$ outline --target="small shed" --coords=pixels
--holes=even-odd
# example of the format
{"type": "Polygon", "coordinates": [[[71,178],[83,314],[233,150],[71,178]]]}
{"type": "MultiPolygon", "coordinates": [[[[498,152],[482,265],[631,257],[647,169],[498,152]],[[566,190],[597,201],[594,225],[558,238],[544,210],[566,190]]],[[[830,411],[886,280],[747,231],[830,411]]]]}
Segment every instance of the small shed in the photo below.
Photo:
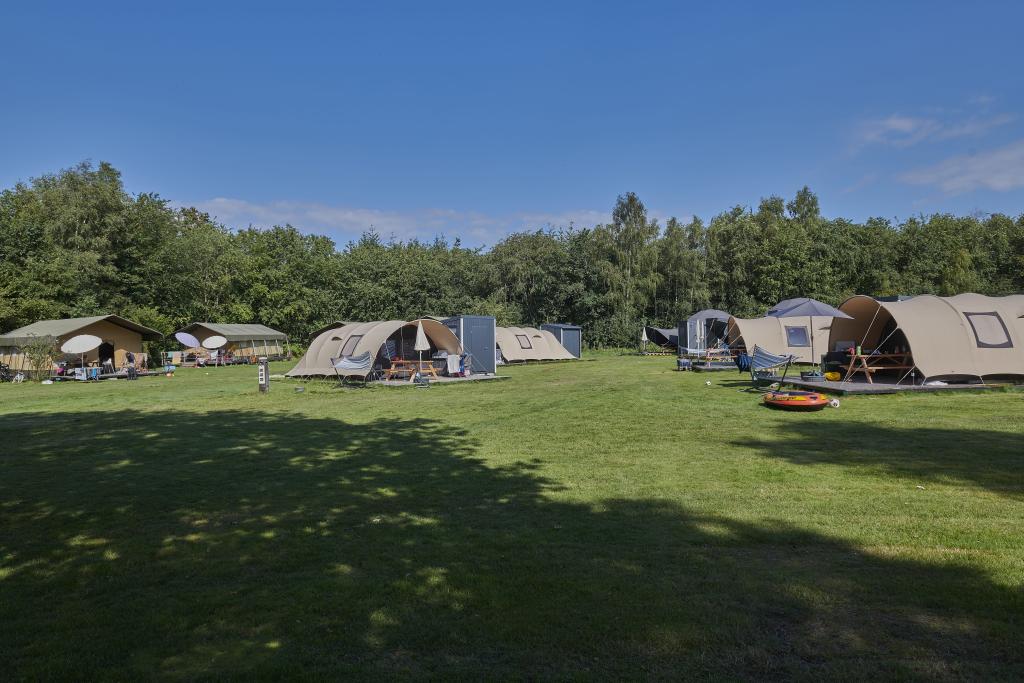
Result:
{"type": "Polygon", "coordinates": [[[496,370],[496,322],[494,316],[470,315],[459,315],[444,319],[444,323],[455,335],[461,343],[465,353],[471,354],[470,367],[473,373],[495,374],[496,370]]]}
{"type": "MultiPolygon", "coordinates": [[[[84,354],[84,362],[100,364],[110,359],[116,370],[126,366],[126,354],[131,351],[136,357],[136,362],[143,368],[146,364],[146,356],[143,352],[143,341],[158,341],[164,336],[157,331],[116,315],[96,316],[38,321],[0,336],[0,361],[17,370],[29,370],[29,363],[21,348],[39,338],[49,337],[55,340],[56,348],[74,336],[87,334],[98,337],[103,341],[98,348],[84,354]]],[[[80,361],[82,356],[74,355],[68,361],[80,361]]]]}
{"type": "Polygon", "coordinates": [[[206,339],[213,336],[223,336],[228,342],[223,348],[237,360],[251,360],[264,355],[271,360],[282,360],[286,355],[286,346],[288,339],[286,334],[261,324],[248,324],[195,322],[177,331],[194,335],[201,343],[206,339]]]}
{"type": "Polygon", "coordinates": [[[582,349],[582,328],[575,325],[563,323],[549,323],[541,326],[541,329],[550,332],[556,339],[570,354],[576,358],[580,358],[582,349]]]}

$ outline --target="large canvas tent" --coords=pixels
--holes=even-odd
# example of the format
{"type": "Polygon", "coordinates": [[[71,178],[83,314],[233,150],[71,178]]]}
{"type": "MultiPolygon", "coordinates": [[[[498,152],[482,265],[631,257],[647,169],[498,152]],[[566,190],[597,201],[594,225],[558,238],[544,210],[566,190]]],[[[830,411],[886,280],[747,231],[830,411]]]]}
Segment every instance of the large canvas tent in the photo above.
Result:
{"type": "Polygon", "coordinates": [[[682,351],[690,353],[700,353],[726,340],[729,321],[731,317],[729,313],[716,309],[705,309],[690,316],[684,323],[680,323],[677,333],[679,340],[686,343],[680,345],[682,351]]]}
{"type": "Polygon", "coordinates": [[[504,362],[518,362],[536,360],[571,360],[576,358],[561,345],[550,331],[530,327],[496,327],[496,343],[504,362]]]}
{"type": "MultiPolygon", "coordinates": [[[[106,360],[111,360],[115,368],[125,367],[127,353],[132,351],[139,366],[144,366],[146,362],[143,346],[143,341],[156,341],[162,339],[162,335],[157,331],[116,315],[97,316],[38,321],[0,336],[0,361],[17,370],[28,370],[29,363],[21,348],[39,338],[53,338],[57,348],[72,337],[78,335],[94,335],[102,340],[101,346],[83,355],[85,363],[101,363],[106,360]]],[[[81,356],[76,354],[67,360],[79,361],[81,356]]]]}
{"type": "Polygon", "coordinates": [[[796,362],[805,363],[817,362],[812,357],[812,338],[815,352],[825,353],[829,337],[829,329],[833,322],[832,317],[794,318],[767,317],[748,319],[730,317],[728,322],[727,341],[732,349],[743,348],[749,353],[756,345],[773,354],[794,356],[796,362]]]}
{"type": "Polygon", "coordinates": [[[283,358],[288,339],[286,334],[260,324],[246,324],[195,322],[177,331],[194,335],[201,343],[210,337],[217,335],[226,338],[227,344],[222,348],[238,359],[255,358],[261,356],[266,356],[272,359],[283,358]]]}
{"type": "Polygon", "coordinates": [[[350,377],[365,377],[383,365],[385,350],[389,340],[394,353],[404,358],[413,359],[419,356],[413,349],[417,323],[422,323],[425,334],[431,346],[430,355],[440,350],[450,354],[462,354],[462,347],[457,337],[443,324],[431,318],[411,321],[398,320],[347,323],[323,331],[312,340],[306,353],[286,376],[293,377],[325,377],[337,374],[350,377]],[[353,369],[335,370],[331,359],[356,357],[368,352],[373,360],[370,370],[353,369]]]}
{"type": "Polygon", "coordinates": [[[829,351],[854,343],[866,350],[893,351],[907,349],[921,379],[954,379],[1008,377],[1024,377],[1024,295],[993,297],[967,293],[949,297],[922,295],[899,301],[880,301],[868,296],[858,295],[846,300],[839,308],[853,319],[835,319],[829,339],[829,351]]]}

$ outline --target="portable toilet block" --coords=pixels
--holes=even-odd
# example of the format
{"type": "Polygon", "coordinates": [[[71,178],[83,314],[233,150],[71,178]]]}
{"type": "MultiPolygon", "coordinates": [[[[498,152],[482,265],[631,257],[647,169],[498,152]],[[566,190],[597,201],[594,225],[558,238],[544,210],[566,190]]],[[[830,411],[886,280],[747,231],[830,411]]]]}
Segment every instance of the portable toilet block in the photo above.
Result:
{"type": "Polygon", "coordinates": [[[471,373],[480,374],[494,374],[496,370],[496,349],[495,318],[491,316],[467,315],[459,315],[444,320],[444,324],[455,334],[461,343],[465,352],[471,356],[467,361],[471,373]]]}
{"type": "Polygon", "coordinates": [[[563,347],[576,358],[580,358],[582,349],[582,328],[575,325],[560,323],[542,324],[541,329],[551,332],[563,347]]]}

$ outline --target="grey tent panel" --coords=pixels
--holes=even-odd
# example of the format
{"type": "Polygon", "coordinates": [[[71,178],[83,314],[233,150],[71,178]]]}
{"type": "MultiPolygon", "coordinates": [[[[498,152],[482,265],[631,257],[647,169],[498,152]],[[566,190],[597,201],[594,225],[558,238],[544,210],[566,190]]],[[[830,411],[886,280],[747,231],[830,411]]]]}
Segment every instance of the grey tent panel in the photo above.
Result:
{"type": "Polygon", "coordinates": [[[667,348],[674,348],[678,346],[678,330],[670,328],[661,328],[650,326],[645,326],[647,337],[650,342],[659,346],[667,348]]]}

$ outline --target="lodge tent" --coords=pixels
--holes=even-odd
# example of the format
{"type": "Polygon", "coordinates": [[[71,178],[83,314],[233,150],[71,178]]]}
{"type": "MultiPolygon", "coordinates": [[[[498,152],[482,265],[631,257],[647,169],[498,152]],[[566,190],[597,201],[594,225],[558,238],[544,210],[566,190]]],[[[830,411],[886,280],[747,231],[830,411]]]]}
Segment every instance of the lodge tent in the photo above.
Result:
{"type": "Polygon", "coordinates": [[[728,318],[727,341],[732,349],[743,348],[750,354],[755,345],[773,354],[782,355],[793,355],[796,362],[805,363],[817,362],[812,356],[812,340],[811,336],[813,332],[813,349],[815,354],[824,354],[829,340],[829,329],[833,322],[833,317],[808,317],[789,318],[767,317],[747,319],[733,317],[728,318]]]}
{"type": "Polygon", "coordinates": [[[689,353],[700,353],[717,346],[722,342],[726,340],[729,321],[731,317],[729,313],[716,309],[705,309],[690,316],[685,322],[680,324],[677,333],[679,339],[685,341],[684,350],[689,353]]]}
{"type": "Polygon", "coordinates": [[[858,295],[846,300],[839,308],[853,319],[835,319],[828,342],[830,352],[854,344],[871,351],[889,352],[906,349],[910,353],[913,365],[924,379],[957,379],[1024,376],[1024,295],[990,297],[972,293],[948,297],[922,295],[899,301],[880,301],[868,296],[858,295]]]}
{"type": "Polygon", "coordinates": [[[284,357],[286,353],[285,346],[288,340],[288,335],[261,324],[238,324],[226,323],[194,322],[176,332],[185,332],[197,338],[201,343],[211,336],[223,336],[228,342],[222,349],[230,353],[236,358],[251,358],[266,356],[272,359],[279,359],[284,357]]]}
{"type": "MultiPolygon", "coordinates": [[[[29,363],[21,348],[39,338],[54,338],[56,348],[75,335],[93,335],[102,339],[102,345],[84,355],[85,363],[101,363],[109,358],[116,369],[126,367],[126,355],[130,350],[135,356],[138,367],[145,367],[147,358],[143,351],[143,341],[159,341],[163,336],[157,331],[116,315],[97,316],[38,321],[0,336],[0,361],[17,370],[29,370],[29,363]]],[[[82,359],[80,354],[74,354],[67,359],[76,362],[82,359]]]]}
{"type": "Polygon", "coordinates": [[[670,328],[661,328],[650,326],[645,326],[645,332],[649,342],[659,347],[675,350],[678,345],[678,330],[670,328]]]}
{"type": "Polygon", "coordinates": [[[497,349],[505,362],[518,362],[536,360],[572,360],[576,357],[562,346],[550,331],[530,327],[497,327],[495,331],[497,349]]]}
{"type": "Polygon", "coordinates": [[[368,352],[373,360],[369,370],[351,369],[337,370],[338,375],[353,377],[365,377],[382,366],[387,355],[391,352],[397,357],[416,359],[419,354],[413,349],[417,326],[420,322],[431,346],[430,352],[424,352],[425,357],[441,350],[449,354],[462,354],[462,347],[457,337],[443,324],[430,318],[411,321],[396,320],[365,322],[350,322],[324,330],[312,340],[306,353],[286,375],[290,377],[318,377],[335,376],[336,371],[332,364],[332,359],[357,357],[368,352]]]}

